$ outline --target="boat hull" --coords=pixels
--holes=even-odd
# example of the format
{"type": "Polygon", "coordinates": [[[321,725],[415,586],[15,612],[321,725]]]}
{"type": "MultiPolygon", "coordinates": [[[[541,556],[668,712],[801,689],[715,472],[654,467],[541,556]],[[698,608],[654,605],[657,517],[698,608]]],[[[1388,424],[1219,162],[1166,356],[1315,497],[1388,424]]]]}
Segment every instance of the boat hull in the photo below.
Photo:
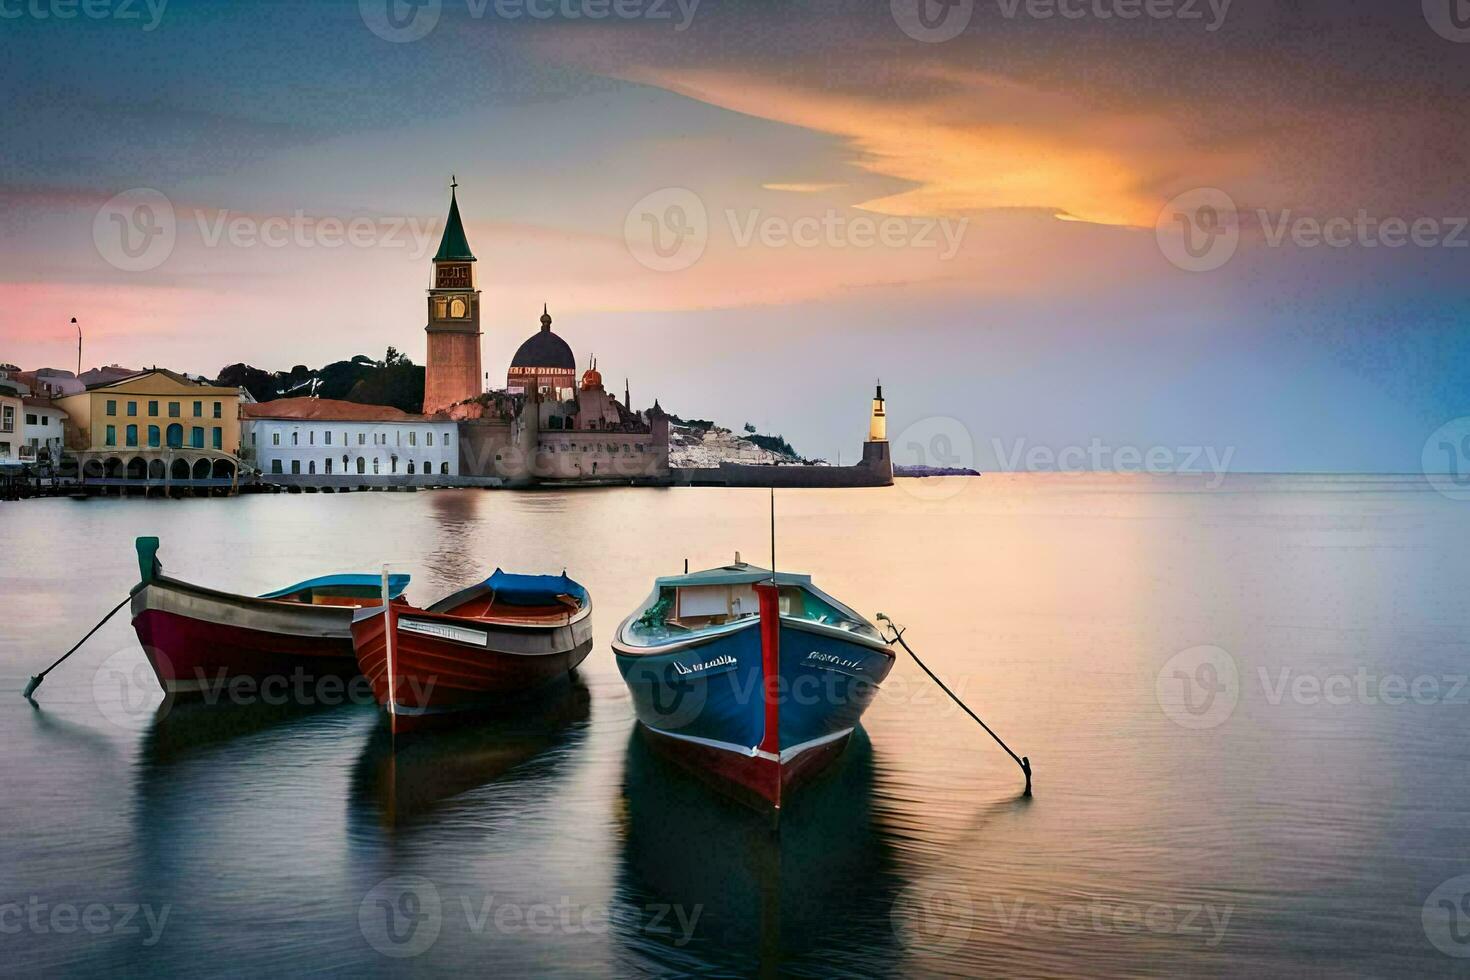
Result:
{"type": "MultiPolygon", "coordinates": [[[[432,613],[410,607],[394,607],[391,614],[393,678],[389,716],[393,731],[401,733],[427,727],[462,715],[486,713],[534,695],[566,676],[584,660],[592,648],[591,615],[583,615],[568,623],[544,626],[504,626],[475,619],[432,613]]],[[[351,625],[357,664],[381,705],[389,707],[390,692],[386,635],[388,617],[379,609],[360,612],[351,625]]]]}
{"type": "Polygon", "coordinates": [[[774,662],[766,652],[771,640],[761,622],[753,621],[699,643],[683,644],[667,652],[616,647],[619,668],[629,689],[641,725],[648,730],[655,747],[747,799],[752,796],[779,808],[784,794],[811,779],[839,756],[892,666],[893,657],[886,648],[837,635],[835,630],[814,629],[781,617],[774,662]],[[777,663],[775,685],[766,685],[771,662],[777,663]],[[777,717],[768,717],[770,697],[774,697],[777,717]]]}
{"type": "Polygon", "coordinates": [[[264,600],[218,592],[160,577],[139,587],[132,596],[132,622],[141,646],[163,690],[170,696],[227,696],[241,678],[251,681],[251,697],[257,696],[274,684],[282,687],[282,697],[296,685],[326,677],[350,679],[358,674],[351,641],[352,608],[264,600]]]}

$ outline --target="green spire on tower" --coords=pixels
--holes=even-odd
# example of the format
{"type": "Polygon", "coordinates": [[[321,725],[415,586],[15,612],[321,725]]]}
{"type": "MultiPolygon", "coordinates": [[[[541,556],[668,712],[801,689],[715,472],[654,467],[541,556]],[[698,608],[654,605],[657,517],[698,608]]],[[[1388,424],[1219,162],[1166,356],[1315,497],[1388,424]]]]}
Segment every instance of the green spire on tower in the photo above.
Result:
{"type": "Polygon", "coordinates": [[[469,247],[457,204],[455,190],[458,181],[452,176],[451,191],[451,203],[447,221],[438,251],[433,260],[434,262],[457,261],[475,262],[476,260],[469,247]]]}

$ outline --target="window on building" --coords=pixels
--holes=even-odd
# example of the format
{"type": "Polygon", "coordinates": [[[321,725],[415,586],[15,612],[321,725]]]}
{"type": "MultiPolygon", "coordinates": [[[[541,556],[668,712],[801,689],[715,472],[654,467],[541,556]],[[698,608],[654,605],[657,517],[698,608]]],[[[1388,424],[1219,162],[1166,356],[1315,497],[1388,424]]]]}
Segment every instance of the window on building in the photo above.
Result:
{"type": "Polygon", "coordinates": [[[390,472],[396,474],[398,465],[398,457],[394,454],[390,459],[390,472]]]}
{"type": "Polygon", "coordinates": [[[415,463],[410,459],[407,464],[407,475],[415,475],[415,463]]]}
{"type": "Polygon", "coordinates": [[[433,470],[433,466],[431,461],[425,460],[423,467],[423,473],[428,474],[432,474],[433,470]]]}
{"type": "Polygon", "coordinates": [[[310,460],[308,464],[308,473],[314,475],[316,472],[316,464],[315,460],[310,460]]]}
{"type": "Polygon", "coordinates": [[[213,403],[213,417],[217,419],[222,418],[222,402],[217,401],[213,403]]]}
{"type": "Polygon", "coordinates": [[[272,432],[272,445],[278,446],[280,443],[280,434],[277,432],[272,432]]]}
{"type": "MultiPolygon", "coordinates": [[[[109,424],[105,430],[105,446],[116,446],[116,426],[109,424]]],[[[7,416],[11,409],[7,409],[7,416]]]]}
{"type": "Polygon", "coordinates": [[[308,432],[308,441],[310,445],[314,445],[315,443],[314,437],[315,433],[313,429],[308,432]]]}
{"type": "Polygon", "coordinates": [[[643,444],[635,444],[635,450],[640,453],[644,451],[644,447],[643,444]]]}
{"type": "Polygon", "coordinates": [[[222,450],[222,427],[212,427],[212,448],[216,450],[222,450]]]}
{"type": "Polygon", "coordinates": [[[106,416],[116,416],[117,412],[117,401],[109,399],[106,403],[106,416]]]}
{"type": "Polygon", "coordinates": [[[281,459],[273,459],[271,462],[271,472],[274,474],[279,474],[283,473],[281,459]]]}
{"type": "Polygon", "coordinates": [[[203,414],[203,402],[199,400],[193,401],[193,417],[201,417],[203,414]]]}
{"type": "Polygon", "coordinates": [[[298,476],[301,472],[301,462],[298,458],[291,460],[291,473],[298,476]]]}
{"type": "Polygon", "coordinates": [[[460,319],[467,317],[467,306],[463,298],[459,297],[455,297],[450,301],[449,308],[449,318],[460,319]]]}
{"type": "Polygon", "coordinates": [[[364,474],[366,471],[366,463],[365,458],[358,456],[356,463],[357,474],[364,474]]]}
{"type": "Polygon", "coordinates": [[[291,434],[291,443],[294,447],[299,444],[299,434],[297,431],[293,430],[291,434]]]}
{"type": "Polygon", "coordinates": [[[344,454],[342,458],[342,464],[343,472],[347,474],[349,467],[349,457],[344,454]]]}
{"type": "Polygon", "coordinates": [[[126,413],[128,417],[137,417],[137,402],[131,400],[127,402],[126,413]]]}
{"type": "Polygon", "coordinates": [[[250,445],[253,447],[257,445],[257,434],[253,429],[250,433],[250,445]]]}
{"type": "Polygon", "coordinates": [[[168,416],[171,418],[176,418],[180,417],[181,409],[179,401],[170,401],[168,405],[168,416]]]}
{"type": "Polygon", "coordinates": [[[326,445],[332,445],[332,433],[328,430],[324,432],[324,441],[326,445]]]}
{"type": "Polygon", "coordinates": [[[329,475],[333,473],[333,460],[331,457],[327,457],[324,461],[324,472],[329,475]]]}
{"type": "Polygon", "coordinates": [[[410,431],[409,436],[409,446],[416,446],[416,433],[410,431]]]}
{"type": "Polygon", "coordinates": [[[193,448],[204,448],[204,428],[196,426],[191,428],[191,444],[193,448]]]}
{"type": "Polygon", "coordinates": [[[148,445],[153,448],[159,448],[161,441],[161,435],[159,426],[155,425],[148,425],[148,445]]]}
{"type": "Polygon", "coordinates": [[[134,447],[138,446],[138,428],[136,424],[128,424],[125,429],[125,438],[127,446],[134,447]]]}
{"type": "Polygon", "coordinates": [[[40,424],[44,427],[49,426],[51,419],[50,415],[41,416],[40,424]]]}
{"type": "Polygon", "coordinates": [[[440,470],[441,475],[449,475],[449,467],[448,462],[442,462],[440,470]]]}
{"type": "Polygon", "coordinates": [[[157,400],[150,400],[148,403],[148,415],[151,417],[157,417],[159,413],[159,404],[157,400]]]}
{"type": "Polygon", "coordinates": [[[443,435],[442,445],[447,446],[445,447],[452,445],[450,434],[446,431],[443,435]]]}
{"type": "Polygon", "coordinates": [[[375,456],[372,461],[372,468],[375,475],[379,473],[380,467],[380,462],[379,458],[375,456]]]}
{"type": "Polygon", "coordinates": [[[366,437],[364,433],[359,432],[357,442],[360,446],[365,444],[366,437]]]}
{"type": "Polygon", "coordinates": [[[175,423],[168,426],[166,432],[166,443],[169,448],[181,448],[183,443],[183,429],[181,425],[175,423]]]}
{"type": "Polygon", "coordinates": [[[36,415],[32,413],[27,413],[25,419],[27,425],[33,426],[38,425],[38,420],[36,415]]]}

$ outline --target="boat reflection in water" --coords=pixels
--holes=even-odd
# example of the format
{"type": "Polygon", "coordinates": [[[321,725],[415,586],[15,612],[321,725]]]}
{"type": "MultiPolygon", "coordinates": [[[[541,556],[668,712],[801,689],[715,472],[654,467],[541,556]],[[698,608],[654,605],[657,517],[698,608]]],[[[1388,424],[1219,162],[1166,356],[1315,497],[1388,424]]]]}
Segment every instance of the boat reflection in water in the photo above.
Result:
{"type": "Polygon", "coordinates": [[[901,884],[892,840],[874,813],[874,757],[867,734],[858,726],[845,753],[784,810],[776,833],[768,816],[715,793],[653,747],[648,736],[636,727],[629,740],[622,803],[626,810],[618,885],[619,907],[640,911],[619,930],[628,971],[790,975],[881,974],[891,971],[902,955],[889,911],[901,884]]]}
{"type": "Polygon", "coordinates": [[[581,678],[574,674],[529,701],[518,704],[512,714],[476,720],[456,727],[415,733],[411,738],[394,737],[385,723],[376,726],[363,748],[352,775],[352,798],[355,810],[374,812],[383,826],[403,826],[429,816],[447,802],[477,788],[496,781],[535,780],[552,772],[580,741],[590,717],[590,692],[581,678]]]}

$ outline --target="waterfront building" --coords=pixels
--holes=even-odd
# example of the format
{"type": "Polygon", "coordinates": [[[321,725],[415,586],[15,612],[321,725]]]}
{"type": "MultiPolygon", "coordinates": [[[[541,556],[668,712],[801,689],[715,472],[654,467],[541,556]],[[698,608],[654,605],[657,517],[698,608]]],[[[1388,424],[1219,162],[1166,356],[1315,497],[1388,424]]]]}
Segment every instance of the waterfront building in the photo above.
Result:
{"type": "Polygon", "coordinates": [[[84,392],[59,398],[55,404],[66,413],[65,432],[66,455],[74,458],[84,480],[101,480],[161,486],[188,481],[196,486],[234,487],[238,474],[240,388],[197,383],[175,372],[155,368],[88,386],[84,392]]]}
{"type": "Polygon", "coordinates": [[[23,397],[23,426],[19,454],[21,462],[42,465],[60,464],[64,447],[66,413],[50,399],[31,395],[23,397]]]}
{"type": "Polygon", "coordinates": [[[576,361],[569,344],[551,329],[553,321],[544,303],[540,330],[521,344],[513,357],[507,372],[507,390],[516,394],[535,393],[544,400],[559,400],[576,387],[576,361]]]}
{"type": "Polygon", "coordinates": [[[460,216],[455,191],[458,183],[452,183],[450,209],[439,248],[432,261],[432,278],[428,296],[427,348],[423,413],[431,415],[478,396],[483,389],[481,366],[480,292],[476,287],[476,259],[470,249],[460,216]]]}
{"type": "Polygon", "coordinates": [[[10,466],[20,464],[20,449],[23,439],[23,414],[22,385],[0,382],[0,465],[10,466]]]}
{"type": "Polygon", "coordinates": [[[506,389],[453,408],[449,414],[461,419],[462,471],[471,477],[494,478],[507,485],[631,483],[665,484],[669,479],[669,431],[667,418],[658,407],[637,413],[606,391],[600,372],[590,365],[578,385],[573,351],[568,343],[552,330],[553,319],[544,305],[539,330],[520,346],[509,369],[506,389]]]}
{"type": "MultiPolygon", "coordinates": [[[[308,485],[350,485],[354,480],[309,478],[406,477],[459,476],[458,424],[449,418],[412,415],[393,407],[305,397],[298,397],[242,405],[243,455],[259,473],[261,481],[308,485]],[[305,478],[273,481],[273,477],[305,478]]],[[[421,479],[400,481],[406,484],[433,482],[421,479]]]]}

